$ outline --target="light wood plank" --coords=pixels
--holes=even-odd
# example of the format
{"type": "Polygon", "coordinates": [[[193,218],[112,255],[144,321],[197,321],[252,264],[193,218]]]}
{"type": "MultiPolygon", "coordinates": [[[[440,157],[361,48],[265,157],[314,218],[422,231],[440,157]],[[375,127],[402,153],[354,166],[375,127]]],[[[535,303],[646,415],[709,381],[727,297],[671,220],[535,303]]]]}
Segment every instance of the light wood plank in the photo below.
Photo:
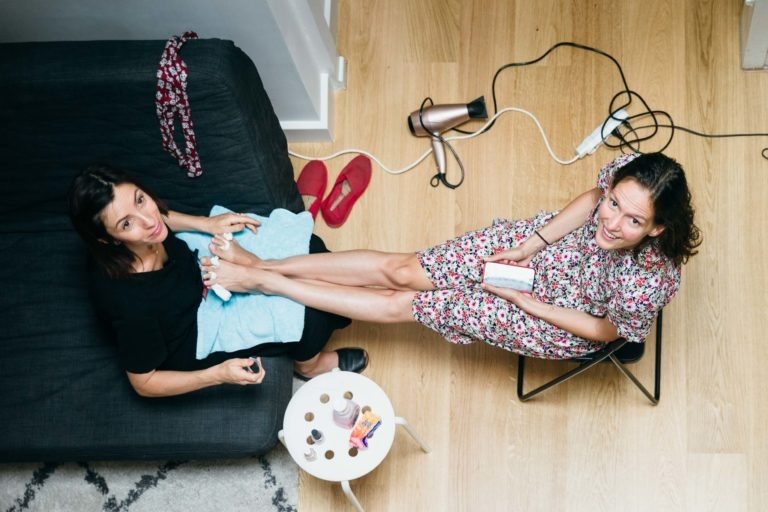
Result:
{"type": "MultiPolygon", "coordinates": [[[[397,412],[408,419],[430,443],[434,451],[425,455],[406,434],[398,433],[390,456],[374,472],[351,485],[368,510],[683,511],[768,509],[768,405],[768,345],[765,341],[768,294],[768,231],[763,223],[765,198],[768,194],[768,162],[759,155],[768,139],[708,140],[678,132],[666,152],[685,165],[706,243],[685,268],[682,290],[666,311],[661,405],[654,407],[610,366],[601,367],[523,405],[515,398],[516,357],[483,344],[455,347],[418,325],[380,326],[359,322],[335,337],[331,346],[363,345],[373,356],[368,374],[388,392],[397,412]]],[[[339,48],[348,61],[348,89],[336,94],[336,141],[328,144],[294,144],[293,150],[321,156],[350,146],[370,150],[393,168],[405,166],[429,147],[429,139],[410,136],[404,120],[429,95],[438,103],[463,102],[484,94],[492,110],[490,83],[496,69],[505,63],[535,58],[557,41],[570,40],[598,47],[620,60],[630,85],[655,108],[668,111],[678,124],[706,132],[767,131],[768,73],[739,70],[738,34],[739,0],[516,1],[468,0],[340,0],[339,48]]],[[[428,186],[434,171],[431,158],[407,174],[392,177],[375,167],[372,184],[342,228],[333,230],[319,220],[316,229],[332,249],[367,248],[409,252],[490,223],[494,217],[521,217],[563,206],[573,195],[593,185],[599,168],[617,153],[605,148],[567,168],[552,162],[532,122],[518,114],[506,114],[486,135],[454,144],[466,167],[466,182],[456,191],[428,186]]],[[[610,98],[620,85],[614,66],[600,57],[564,48],[536,66],[505,71],[498,82],[499,105],[527,108],[539,117],[557,153],[564,157],[605,117],[610,98]]],[[[337,486],[301,475],[300,510],[305,511],[352,510],[337,486]]],[[[530,386],[558,373],[566,364],[536,361],[530,365],[530,386]]],[[[652,386],[652,349],[634,368],[640,378],[652,386]]],[[[332,182],[352,155],[327,162],[332,182]]],[[[297,176],[305,162],[293,159],[297,176]]]]}
{"type": "Polygon", "coordinates": [[[695,510],[705,512],[726,510],[736,512],[747,511],[748,495],[747,463],[745,454],[691,454],[689,458],[689,473],[687,499],[688,510],[695,510]]]}

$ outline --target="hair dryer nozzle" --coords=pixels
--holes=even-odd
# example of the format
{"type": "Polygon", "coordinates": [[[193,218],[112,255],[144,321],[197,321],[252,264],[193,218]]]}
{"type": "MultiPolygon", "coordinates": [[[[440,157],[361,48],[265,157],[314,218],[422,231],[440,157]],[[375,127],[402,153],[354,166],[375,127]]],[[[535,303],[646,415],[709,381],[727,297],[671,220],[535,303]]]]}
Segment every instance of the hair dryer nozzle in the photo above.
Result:
{"type": "Polygon", "coordinates": [[[484,119],[488,117],[485,103],[484,96],[478,98],[467,104],[467,108],[470,118],[479,118],[484,119]]]}
{"type": "MultiPolygon", "coordinates": [[[[407,119],[408,127],[413,136],[417,135],[416,132],[413,121],[414,113],[412,113],[413,114],[409,115],[407,119]]],[[[418,123],[418,111],[415,113],[417,116],[416,122],[418,123]]]]}

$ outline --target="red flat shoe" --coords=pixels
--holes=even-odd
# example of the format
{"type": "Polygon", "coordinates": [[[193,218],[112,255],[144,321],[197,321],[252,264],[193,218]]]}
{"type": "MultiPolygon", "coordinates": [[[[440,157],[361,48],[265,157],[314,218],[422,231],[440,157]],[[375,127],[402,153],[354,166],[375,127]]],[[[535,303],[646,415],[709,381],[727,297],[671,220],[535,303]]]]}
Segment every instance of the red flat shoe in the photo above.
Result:
{"type": "Polygon", "coordinates": [[[347,219],[353,206],[366,189],[371,179],[371,162],[367,157],[360,155],[355,158],[344,167],[328,195],[322,204],[321,209],[323,217],[328,225],[333,228],[341,226],[347,219]]]}
{"type": "Polygon", "coordinates": [[[323,197],[327,184],[327,169],[323,162],[318,160],[313,160],[306,164],[302,170],[296,182],[298,190],[304,200],[305,197],[314,198],[311,203],[306,209],[312,214],[313,219],[315,219],[321,207],[323,197]]]}

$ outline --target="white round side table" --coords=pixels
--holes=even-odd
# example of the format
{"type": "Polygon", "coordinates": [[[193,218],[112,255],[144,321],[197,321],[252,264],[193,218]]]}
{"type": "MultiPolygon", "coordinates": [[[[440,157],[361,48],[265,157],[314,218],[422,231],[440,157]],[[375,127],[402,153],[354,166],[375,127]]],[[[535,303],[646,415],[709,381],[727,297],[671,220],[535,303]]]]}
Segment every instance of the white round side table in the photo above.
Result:
{"type": "Polygon", "coordinates": [[[336,369],[310,380],[300,387],[287,406],[282,429],[278,434],[279,439],[286,447],[294,461],[306,472],[318,478],[328,481],[340,482],[343,492],[358,511],[364,511],[348,483],[367,474],[378,466],[388,454],[394,439],[396,425],[402,425],[426,454],[431,450],[419,437],[405,419],[395,415],[391,402],[382,389],[370,379],[359,374],[336,369]],[[359,449],[352,447],[349,442],[352,429],[342,428],[333,421],[333,402],[340,398],[347,398],[357,403],[362,411],[369,410],[381,419],[381,424],[368,441],[368,447],[359,449]],[[305,450],[313,448],[317,456],[312,461],[305,458],[305,450]],[[315,442],[312,438],[312,429],[322,433],[322,442],[315,442]]]}

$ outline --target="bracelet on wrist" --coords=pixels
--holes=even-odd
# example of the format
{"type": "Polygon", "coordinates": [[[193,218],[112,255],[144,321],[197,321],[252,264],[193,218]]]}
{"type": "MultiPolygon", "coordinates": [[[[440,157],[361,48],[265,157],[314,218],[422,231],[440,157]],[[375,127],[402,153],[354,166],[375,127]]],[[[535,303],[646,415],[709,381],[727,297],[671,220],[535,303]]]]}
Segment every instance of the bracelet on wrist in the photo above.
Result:
{"type": "Polygon", "coordinates": [[[539,232],[538,230],[534,230],[534,232],[547,246],[551,245],[539,232]]]}

